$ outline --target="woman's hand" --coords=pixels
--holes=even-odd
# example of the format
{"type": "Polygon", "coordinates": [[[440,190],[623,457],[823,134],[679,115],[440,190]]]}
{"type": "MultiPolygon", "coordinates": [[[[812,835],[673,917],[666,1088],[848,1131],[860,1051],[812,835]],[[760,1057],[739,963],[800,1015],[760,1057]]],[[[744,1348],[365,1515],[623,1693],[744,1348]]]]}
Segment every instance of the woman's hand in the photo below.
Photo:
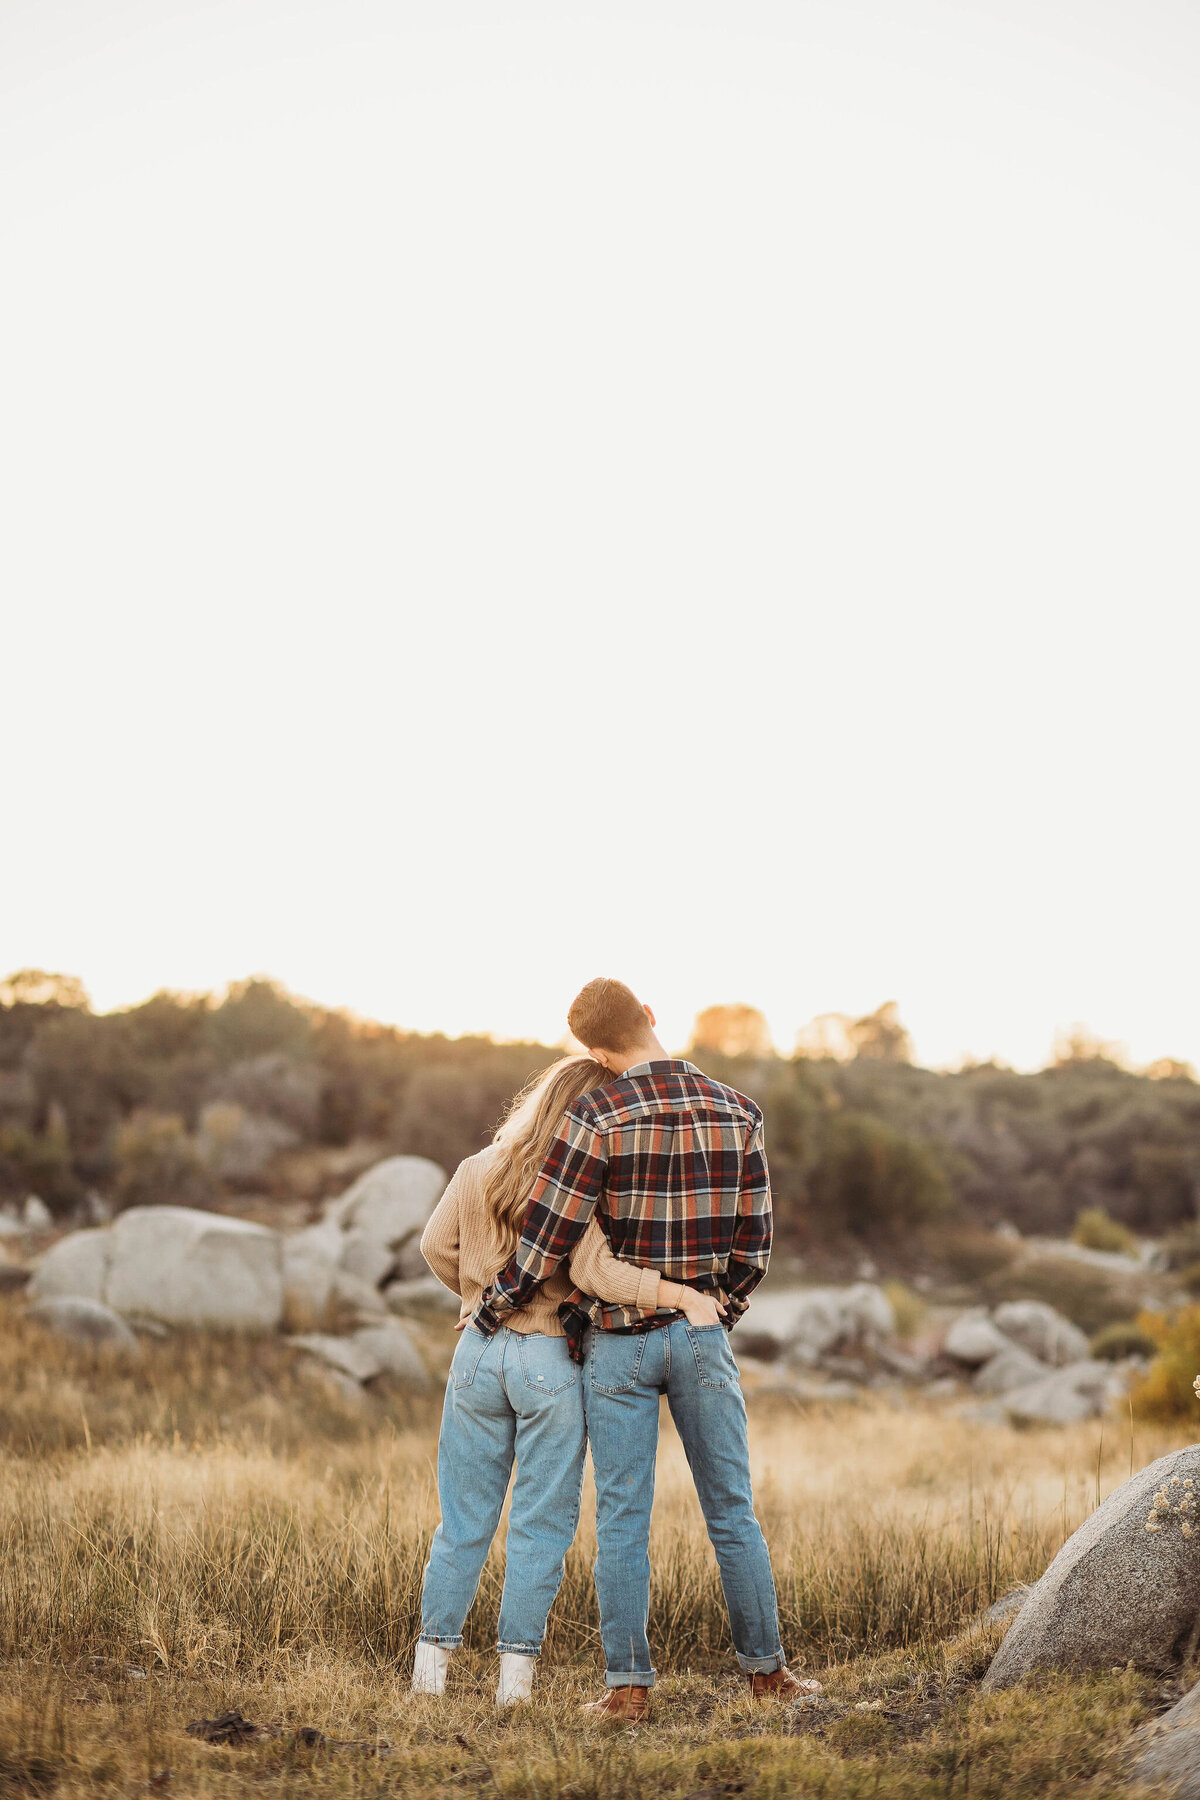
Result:
{"type": "Polygon", "coordinates": [[[461,1332],[468,1324],[472,1316],[472,1309],[468,1303],[464,1301],[461,1308],[459,1318],[454,1329],[457,1332],[461,1332]]]}
{"type": "Polygon", "coordinates": [[[667,1302],[677,1310],[683,1313],[689,1324],[699,1328],[707,1328],[723,1323],[727,1310],[726,1304],[720,1296],[693,1288],[684,1284],[673,1284],[676,1297],[667,1302]]]}

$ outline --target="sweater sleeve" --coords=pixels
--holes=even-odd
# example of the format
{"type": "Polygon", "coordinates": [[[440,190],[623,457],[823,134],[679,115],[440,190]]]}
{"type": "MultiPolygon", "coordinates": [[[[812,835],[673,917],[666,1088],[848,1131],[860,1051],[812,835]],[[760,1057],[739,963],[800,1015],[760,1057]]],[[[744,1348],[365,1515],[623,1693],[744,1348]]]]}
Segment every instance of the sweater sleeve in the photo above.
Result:
{"type": "Polygon", "coordinates": [[[614,1255],[598,1219],[593,1215],[583,1235],[570,1256],[570,1279],[580,1291],[612,1305],[630,1305],[652,1312],[658,1307],[658,1293],[661,1276],[659,1271],[621,1260],[614,1255]]]}
{"type": "Polygon", "coordinates": [[[460,1240],[459,1199],[465,1179],[465,1164],[460,1164],[443,1193],[423,1232],[420,1245],[422,1256],[436,1277],[453,1292],[461,1296],[459,1265],[460,1240]]]}

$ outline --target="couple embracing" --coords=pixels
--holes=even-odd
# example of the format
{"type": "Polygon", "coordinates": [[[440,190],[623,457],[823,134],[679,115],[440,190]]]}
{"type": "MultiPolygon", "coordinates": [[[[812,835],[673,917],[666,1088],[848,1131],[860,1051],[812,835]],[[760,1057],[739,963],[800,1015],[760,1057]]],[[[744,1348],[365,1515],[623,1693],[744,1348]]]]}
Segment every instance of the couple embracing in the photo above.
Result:
{"type": "Polygon", "coordinates": [[[421,1248],[434,1273],[463,1298],[462,1334],[450,1369],[439,1446],[440,1519],[425,1572],[413,1691],[440,1694],[499,1521],[515,1461],[499,1632],[501,1707],[528,1698],[549,1612],[578,1523],[586,1448],[590,1445],[597,1497],[597,1578],[606,1693],[586,1709],[596,1716],[637,1722],[655,1679],[647,1636],[650,1589],[649,1543],[661,1396],[665,1394],[692,1473],[719,1569],[737,1657],[755,1697],[820,1692],[786,1669],[768,1551],[753,1509],[745,1407],[727,1335],[766,1269],[771,1241],[771,1202],[760,1111],[753,1102],[662,1050],[652,1012],[621,982],[599,978],[585,986],[568,1013],[569,1029],[589,1054],[561,1059],[519,1095],[491,1146],[461,1164],[428,1224],[421,1248]]]}

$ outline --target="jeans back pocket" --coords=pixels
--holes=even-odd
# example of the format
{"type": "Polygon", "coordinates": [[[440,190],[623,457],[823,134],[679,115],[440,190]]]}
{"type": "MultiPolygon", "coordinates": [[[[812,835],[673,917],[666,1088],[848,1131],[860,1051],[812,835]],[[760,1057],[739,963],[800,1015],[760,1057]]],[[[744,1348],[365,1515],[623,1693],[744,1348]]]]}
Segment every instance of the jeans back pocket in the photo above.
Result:
{"type": "Polygon", "coordinates": [[[491,1340],[471,1326],[467,1325],[462,1332],[452,1360],[450,1373],[455,1390],[468,1386],[473,1382],[480,1362],[491,1340]]]}
{"type": "Polygon", "coordinates": [[[647,1334],[642,1333],[628,1334],[595,1329],[589,1333],[587,1361],[591,1385],[596,1391],[614,1394],[632,1391],[637,1385],[647,1334]]]}
{"type": "Polygon", "coordinates": [[[725,1327],[720,1324],[697,1328],[688,1323],[686,1330],[693,1351],[699,1380],[703,1387],[722,1389],[738,1385],[739,1377],[725,1327]]]}
{"type": "Polygon", "coordinates": [[[556,1394],[577,1383],[577,1367],[570,1359],[565,1338],[543,1334],[518,1334],[518,1354],[525,1387],[540,1394],[556,1394]]]}

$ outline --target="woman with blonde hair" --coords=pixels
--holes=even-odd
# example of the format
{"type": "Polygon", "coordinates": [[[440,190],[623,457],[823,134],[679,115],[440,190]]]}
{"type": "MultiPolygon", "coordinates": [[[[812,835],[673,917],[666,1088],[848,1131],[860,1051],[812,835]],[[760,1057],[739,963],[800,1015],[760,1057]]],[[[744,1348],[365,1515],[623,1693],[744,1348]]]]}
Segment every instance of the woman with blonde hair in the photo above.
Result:
{"type": "Polygon", "coordinates": [[[610,1303],[677,1309],[698,1326],[719,1323],[720,1311],[713,1297],[616,1258],[594,1216],[570,1261],[570,1277],[561,1269],[490,1338],[468,1324],[482,1295],[517,1247],[536,1176],[568,1110],[588,1090],[612,1082],[611,1072],[588,1056],[567,1056],[536,1077],[514,1100],[491,1145],[459,1165],[426,1228],[420,1248],[433,1273],[463,1299],[459,1342],[449,1371],[439,1442],[438,1480],[441,1520],[434,1536],[422,1590],[422,1624],[411,1683],[415,1692],[440,1694],[501,1515],[514,1461],[516,1468],[506,1545],[506,1570],[499,1619],[500,1676],[496,1700],[501,1707],[528,1698],[548,1616],[578,1524],[586,1444],[580,1369],[570,1355],[560,1311],[576,1286],[610,1303]]]}

